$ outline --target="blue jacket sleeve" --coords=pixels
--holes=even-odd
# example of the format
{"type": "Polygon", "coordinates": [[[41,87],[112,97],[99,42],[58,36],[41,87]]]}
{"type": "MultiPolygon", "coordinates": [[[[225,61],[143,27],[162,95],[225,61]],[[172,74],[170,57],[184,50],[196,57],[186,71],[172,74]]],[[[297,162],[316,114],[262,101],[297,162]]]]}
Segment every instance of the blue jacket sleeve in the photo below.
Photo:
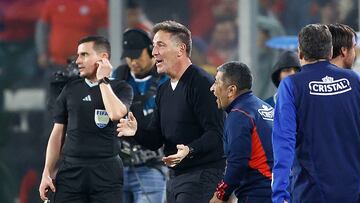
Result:
{"type": "Polygon", "coordinates": [[[251,156],[251,138],[253,127],[250,118],[244,114],[239,112],[231,112],[228,117],[225,132],[226,136],[225,139],[225,150],[227,162],[224,179],[219,185],[217,189],[217,198],[224,200],[228,200],[231,194],[239,185],[241,181],[244,177],[248,169],[250,156],[251,156]]]}
{"type": "Polygon", "coordinates": [[[293,85],[291,79],[287,76],[281,83],[278,90],[278,99],[275,106],[274,125],[272,136],[273,140],[274,162],[273,173],[272,192],[273,190],[272,199],[274,203],[283,203],[285,200],[290,201],[290,193],[286,190],[289,184],[289,178],[290,172],[293,162],[295,149],[296,135],[296,112],[294,94],[294,90],[293,85]]]}

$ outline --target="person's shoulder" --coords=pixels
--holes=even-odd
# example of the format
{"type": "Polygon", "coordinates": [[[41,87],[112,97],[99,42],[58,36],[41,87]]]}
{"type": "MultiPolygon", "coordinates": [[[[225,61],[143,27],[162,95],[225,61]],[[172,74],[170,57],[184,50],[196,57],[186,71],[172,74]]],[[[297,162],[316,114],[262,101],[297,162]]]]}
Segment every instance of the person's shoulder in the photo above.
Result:
{"type": "Polygon", "coordinates": [[[125,80],[117,78],[112,78],[114,77],[110,78],[110,84],[116,86],[122,86],[127,87],[125,86],[130,86],[125,80]]]}
{"type": "Polygon", "coordinates": [[[75,77],[77,78],[72,78],[68,80],[65,84],[62,89],[62,91],[68,92],[69,91],[77,91],[82,88],[82,86],[85,81],[84,79],[80,77],[75,77]]]}
{"type": "Polygon", "coordinates": [[[119,79],[126,80],[128,74],[130,70],[128,65],[127,64],[123,64],[119,66],[113,71],[112,76],[114,78],[119,79]]]}
{"type": "Polygon", "coordinates": [[[359,80],[359,74],[351,69],[341,68],[334,65],[333,65],[332,69],[334,73],[338,74],[339,77],[342,77],[350,79],[359,80]]]}
{"type": "Polygon", "coordinates": [[[254,118],[249,109],[241,105],[235,105],[228,114],[227,118],[226,118],[228,123],[234,123],[231,125],[236,125],[240,124],[242,125],[246,123],[244,122],[239,122],[239,120],[242,121],[248,120],[249,121],[253,119],[254,118]]]}
{"type": "Polygon", "coordinates": [[[360,75],[360,74],[356,72],[351,69],[342,69],[344,68],[340,69],[343,70],[344,74],[349,75],[351,77],[357,78],[358,79],[360,75]]]}
{"type": "Polygon", "coordinates": [[[212,75],[207,72],[201,67],[197,65],[193,64],[189,67],[197,74],[205,77],[210,77],[211,79],[212,75]]]}
{"type": "Polygon", "coordinates": [[[272,96],[268,98],[263,101],[273,107],[275,106],[274,97],[275,96],[272,96]]]}
{"type": "Polygon", "coordinates": [[[208,83],[212,84],[214,81],[214,77],[207,72],[202,68],[196,65],[192,64],[190,67],[191,72],[194,77],[192,77],[194,83],[208,83]]]}
{"type": "Polygon", "coordinates": [[[164,91],[166,87],[170,85],[170,80],[166,75],[164,76],[163,74],[163,78],[162,78],[160,83],[158,87],[158,91],[160,92],[164,91]]]}

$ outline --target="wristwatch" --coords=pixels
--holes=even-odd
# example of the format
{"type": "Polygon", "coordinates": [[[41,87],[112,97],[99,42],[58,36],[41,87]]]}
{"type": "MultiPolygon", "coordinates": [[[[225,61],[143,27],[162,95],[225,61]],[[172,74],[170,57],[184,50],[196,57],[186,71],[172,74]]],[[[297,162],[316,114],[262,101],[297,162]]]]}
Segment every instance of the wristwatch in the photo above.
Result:
{"type": "Polygon", "coordinates": [[[100,83],[109,84],[110,83],[110,79],[107,77],[103,77],[102,79],[98,80],[98,85],[102,84],[100,83]]]}

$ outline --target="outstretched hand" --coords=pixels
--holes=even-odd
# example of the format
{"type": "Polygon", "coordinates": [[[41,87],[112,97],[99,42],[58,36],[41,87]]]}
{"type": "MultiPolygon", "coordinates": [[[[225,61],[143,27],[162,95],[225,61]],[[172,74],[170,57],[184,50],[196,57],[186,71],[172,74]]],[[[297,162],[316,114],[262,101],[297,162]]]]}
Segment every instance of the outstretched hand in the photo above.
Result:
{"type": "Polygon", "coordinates": [[[137,123],[136,119],[133,114],[134,113],[130,112],[128,114],[128,118],[126,119],[120,119],[120,121],[117,126],[118,137],[125,136],[134,136],[137,130],[137,123]]]}
{"type": "Polygon", "coordinates": [[[189,153],[190,150],[188,146],[184,145],[181,144],[176,146],[178,150],[176,154],[170,155],[166,157],[163,157],[162,159],[165,164],[170,167],[173,167],[180,163],[189,153]]]}

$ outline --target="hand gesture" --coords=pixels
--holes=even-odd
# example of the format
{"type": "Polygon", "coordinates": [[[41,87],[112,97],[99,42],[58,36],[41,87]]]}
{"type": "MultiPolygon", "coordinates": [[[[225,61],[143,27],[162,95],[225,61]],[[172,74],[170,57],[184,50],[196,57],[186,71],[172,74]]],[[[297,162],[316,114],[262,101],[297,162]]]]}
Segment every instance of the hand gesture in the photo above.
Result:
{"type": "Polygon", "coordinates": [[[173,167],[180,163],[189,153],[189,147],[181,144],[176,146],[178,150],[176,154],[170,155],[166,157],[163,157],[162,159],[165,164],[170,167],[173,167]]]}
{"type": "Polygon", "coordinates": [[[215,192],[212,198],[209,203],[226,203],[226,201],[223,201],[217,198],[216,193],[217,192],[215,192]]]}
{"type": "Polygon", "coordinates": [[[48,200],[48,198],[46,194],[49,190],[50,188],[54,193],[55,191],[55,185],[54,187],[53,181],[51,177],[47,175],[43,175],[39,188],[40,197],[43,201],[48,200]]]}
{"type": "Polygon", "coordinates": [[[120,119],[120,121],[117,126],[118,137],[125,136],[134,136],[137,130],[137,123],[136,119],[131,111],[130,113],[129,111],[128,115],[128,119],[120,119]]]}
{"type": "Polygon", "coordinates": [[[102,59],[96,62],[96,66],[98,67],[97,70],[96,74],[97,80],[99,80],[105,77],[109,77],[113,68],[109,60],[105,58],[102,58],[102,59]]]}

